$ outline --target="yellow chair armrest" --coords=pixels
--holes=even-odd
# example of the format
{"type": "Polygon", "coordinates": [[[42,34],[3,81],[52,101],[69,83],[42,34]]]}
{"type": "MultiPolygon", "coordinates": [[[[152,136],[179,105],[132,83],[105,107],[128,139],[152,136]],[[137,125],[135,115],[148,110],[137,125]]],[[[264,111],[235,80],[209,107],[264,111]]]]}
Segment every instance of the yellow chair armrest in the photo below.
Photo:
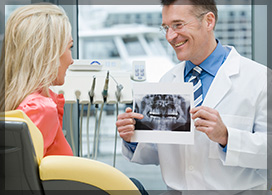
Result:
{"type": "Polygon", "coordinates": [[[101,162],[93,160],[72,156],[48,156],[43,158],[39,167],[40,175],[41,180],[45,181],[48,180],[65,180],[76,181],[92,185],[101,189],[111,194],[118,193],[118,191],[123,190],[131,190],[130,193],[131,194],[139,195],[140,193],[137,188],[131,180],[125,175],[117,169],[111,166],[101,162]]]}

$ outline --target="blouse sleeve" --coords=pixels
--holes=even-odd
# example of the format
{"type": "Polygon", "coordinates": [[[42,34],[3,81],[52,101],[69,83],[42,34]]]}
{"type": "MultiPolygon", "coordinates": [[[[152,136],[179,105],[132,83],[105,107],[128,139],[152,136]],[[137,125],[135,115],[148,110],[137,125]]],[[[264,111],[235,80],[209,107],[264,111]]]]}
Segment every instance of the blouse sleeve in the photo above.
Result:
{"type": "Polygon", "coordinates": [[[25,112],[28,117],[29,117],[42,133],[44,142],[44,154],[46,154],[48,148],[53,142],[56,136],[58,129],[61,125],[58,119],[59,117],[57,109],[55,104],[50,99],[46,98],[41,99],[37,98],[30,100],[24,104],[19,106],[18,109],[19,109],[25,112]]]}

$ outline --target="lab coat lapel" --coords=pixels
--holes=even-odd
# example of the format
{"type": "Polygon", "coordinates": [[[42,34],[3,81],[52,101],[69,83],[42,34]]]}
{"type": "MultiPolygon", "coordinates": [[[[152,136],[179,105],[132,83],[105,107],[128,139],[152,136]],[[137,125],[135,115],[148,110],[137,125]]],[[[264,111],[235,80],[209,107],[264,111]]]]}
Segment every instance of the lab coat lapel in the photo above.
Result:
{"type": "Polygon", "coordinates": [[[207,106],[213,108],[215,108],[219,102],[223,99],[230,89],[232,85],[232,83],[231,76],[232,76],[239,73],[240,61],[240,56],[234,48],[232,48],[231,52],[230,52],[228,57],[224,63],[220,68],[217,73],[207,93],[203,103],[202,105],[207,106]]]}
{"type": "Polygon", "coordinates": [[[177,68],[173,69],[172,72],[173,76],[173,80],[170,82],[177,83],[184,82],[184,75],[185,61],[184,61],[180,63],[177,68]]]}

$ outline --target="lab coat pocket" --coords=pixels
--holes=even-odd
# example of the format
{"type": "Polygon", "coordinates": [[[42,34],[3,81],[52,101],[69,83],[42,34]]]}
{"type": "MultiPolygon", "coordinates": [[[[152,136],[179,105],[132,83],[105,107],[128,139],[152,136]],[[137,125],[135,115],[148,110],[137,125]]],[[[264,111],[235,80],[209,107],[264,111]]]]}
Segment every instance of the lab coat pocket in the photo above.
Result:
{"type": "MultiPolygon", "coordinates": [[[[239,116],[231,115],[221,115],[221,118],[223,122],[228,129],[231,128],[238,129],[238,130],[251,132],[253,128],[254,119],[250,117],[239,116]]],[[[223,149],[218,143],[211,141],[210,140],[209,153],[209,158],[215,159],[219,159],[220,157],[220,153],[224,154],[223,149]]]]}

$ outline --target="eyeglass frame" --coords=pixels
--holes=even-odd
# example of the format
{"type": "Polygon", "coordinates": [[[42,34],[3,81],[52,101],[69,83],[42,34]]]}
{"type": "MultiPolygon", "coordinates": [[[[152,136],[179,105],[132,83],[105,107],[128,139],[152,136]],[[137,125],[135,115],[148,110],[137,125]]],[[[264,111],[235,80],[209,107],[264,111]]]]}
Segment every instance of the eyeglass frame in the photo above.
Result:
{"type": "MultiPolygon", "coordinates": [[[[177,32],[183,29],[184,25],[185,26],[194,20],[195,19],[193,19],[189,21],[184,23],[181,22],[179,23],[169,25],[171,26],[165,25],[162,26],[162,24],[159,29],[160,29],[161,32],[165,35],[166,35],[170,27],[174,32],[177,32]],[[180,25],[179,29],[178,30],[178,25],[180,25]]],[[[206,12],[205,12],[201,14],[198,16],[195,17],[198,18],[198,19],[204,15],[210,12],[210,11],[206,12]]]]}

